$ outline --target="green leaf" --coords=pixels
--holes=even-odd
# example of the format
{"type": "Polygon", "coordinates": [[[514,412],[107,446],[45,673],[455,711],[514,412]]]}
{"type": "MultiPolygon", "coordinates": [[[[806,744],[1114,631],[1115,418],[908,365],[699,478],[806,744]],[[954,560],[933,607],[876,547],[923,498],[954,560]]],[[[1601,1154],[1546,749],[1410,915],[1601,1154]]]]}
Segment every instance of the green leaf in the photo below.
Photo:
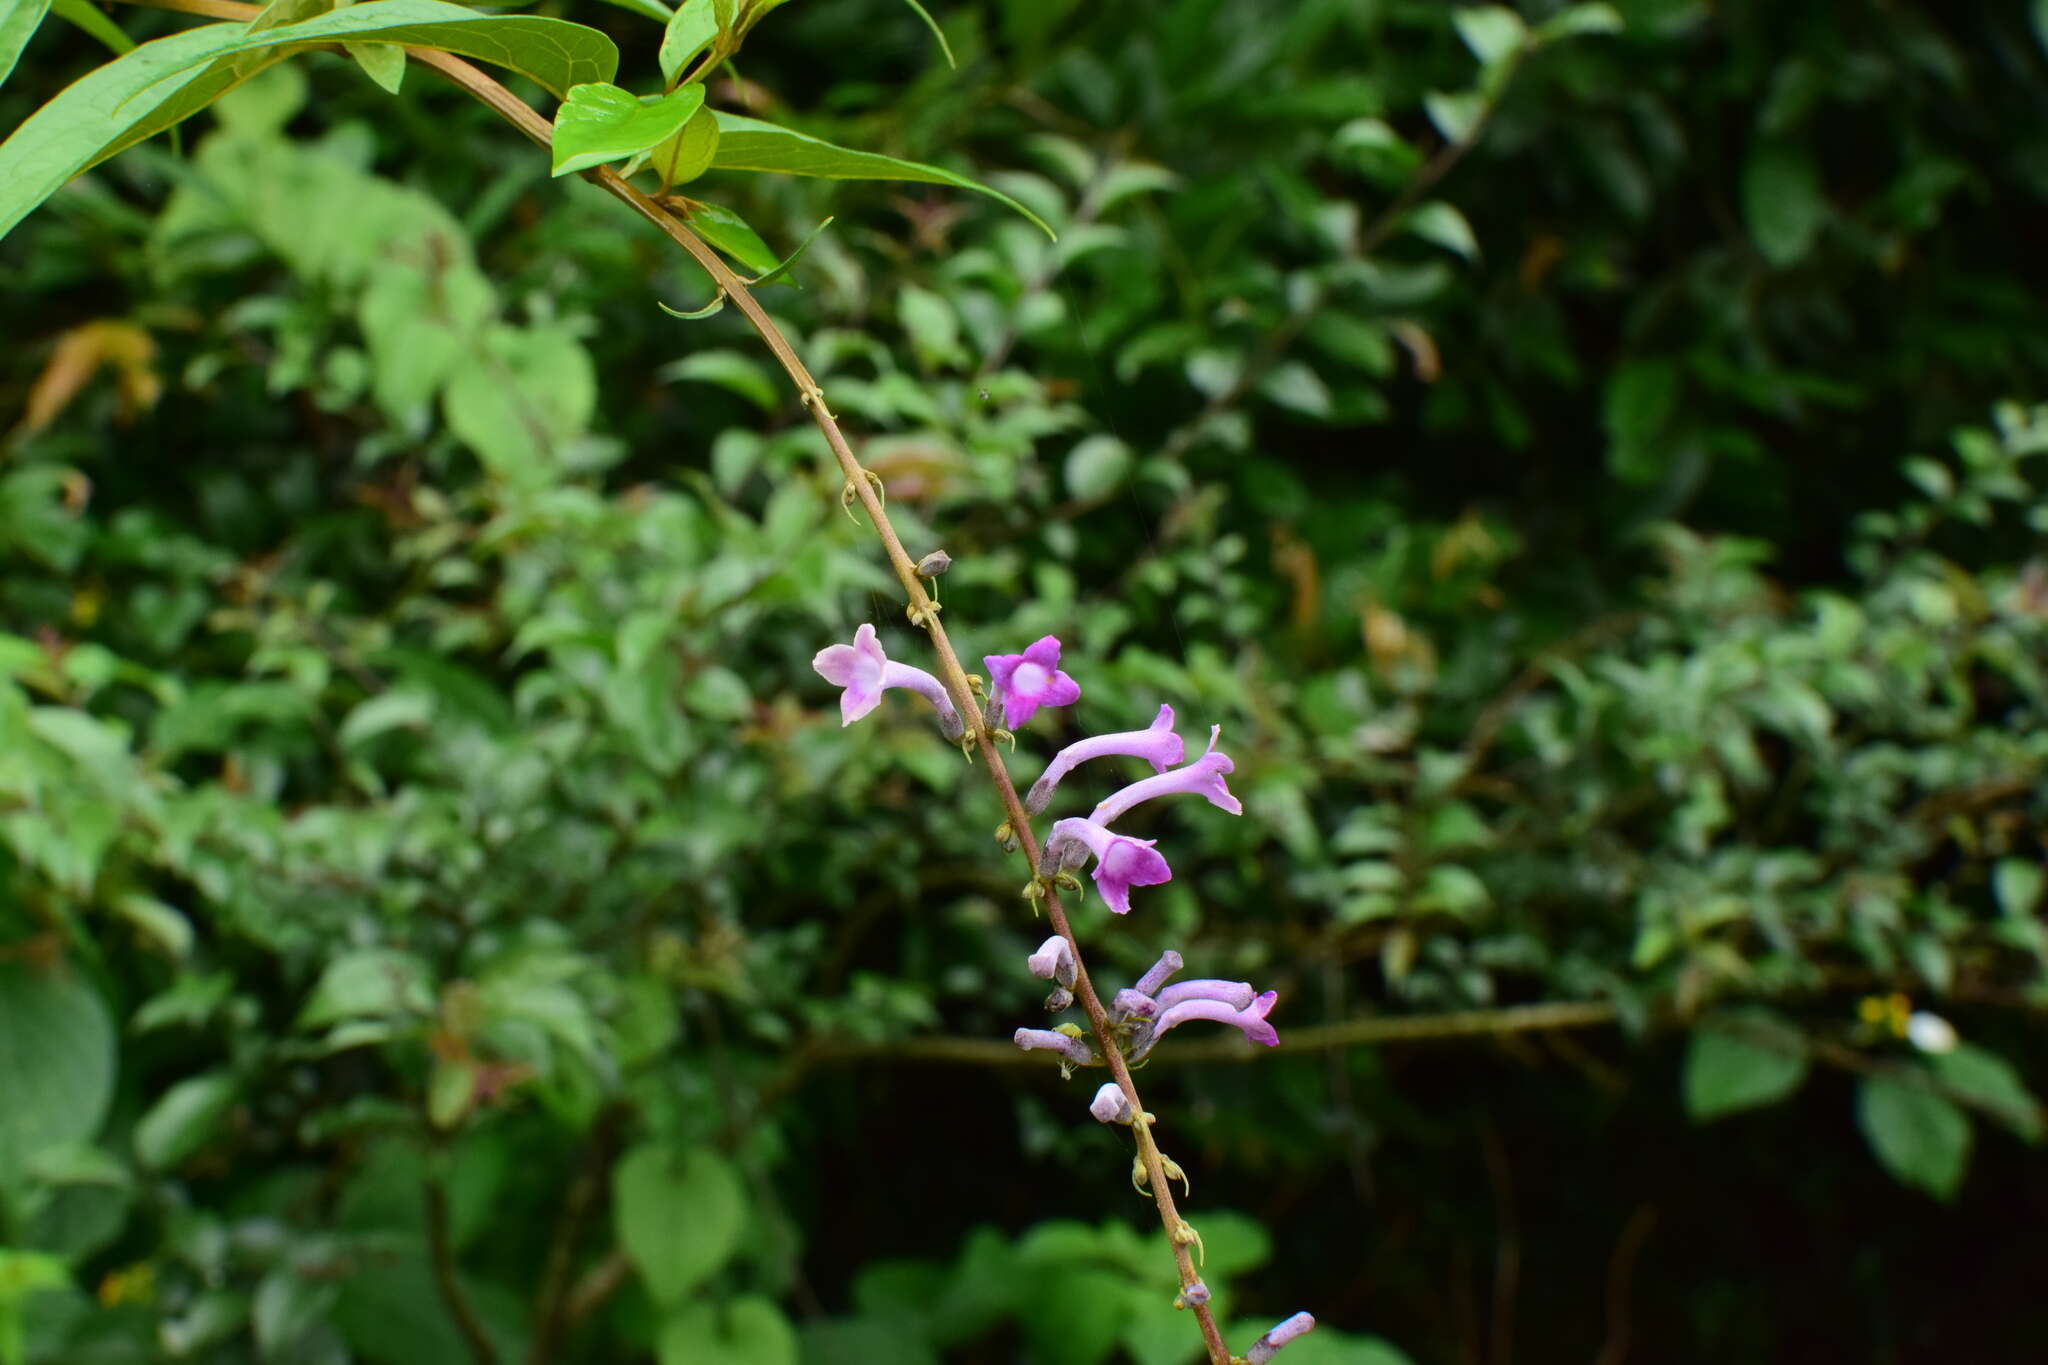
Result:
{"type": "Polygon", "coordinates": [[[139,892],[128,892],[113,898],[112,909],[164,954],[174,960],[182,960],[190,955],[195,935],[190,920],[183,913],[159,900],[139,892]]]}
{"type": "Polygon", "coordinates": [[[1518,13],[1499,5],[1482,5],[1455,10],[1452,21],[1461,38],[1483,67],[1492,67],[1515,55],[1527,38],[1527,27],[1518,13]]]}
{"type": "Polygon", "coordinates": [[[1132,457],[1128,445],[1117,437],[1104,433],[1098,433],[1083,439],[1070,451],[1064,462],[1064,479],[1070,495],[1083,501],[1092,502],[1102,500],[1120,489],[1131,467],[1132,457]]]}
{"type": "Polygon", "coordinates": [[[665,80],[673,83],[688,64],[717,40],[723,27],[714,0],[683,0],[668,21],[658,53],[658,61],[665,80]]]}
{"type": "Polygon", "coordinates": [[[679,133],[704,104],[704,88],[695,84],[664,95],[637,97],[617,86],[605,83],[587,83],[574,88],[555,116],[551,171],[556,177],[651,150],[679,133]]]}
{"type": "Polygon", "coordinates": [[[1754,148],[1744,164],[1741,189],[1744,214],[1753,240],[1766,260],[1774,267],[1787,268],[1802,259],[1813,245],[1829,211],[1817,173],[1809,156],[1802,150],[1786,143],[1766,142],[1754,148]]]}
{"type": "Polygon", "coordinates": [[[1472,228],[1462,213],[1450,203],[1436,201],[1421,205],[1410,213],[1404,224],[1407,229],[1423,239],[1453,252],[1470,261],[1476,261],[1480,254],[1480,248],[1472,228]]]}
{"type": "Polygon", "coordinates": [[[1984,1107],[2029,1143],[2038,1143],[2045,1133],[2040,1101],[2031,1093],[2012,1064],[2004,1058],[1985,1049],[1965,1043],[1929,1059],[1933,1073],[1946,1087],[1984,1107]]]}
{"type": "Polygon", "coordinates": [[[2017,858],[2002,858],[1994,867],[1992,878],[1993,893],[2001,913],[2012,918],[2024,918],[2032,914],[2042,899],[2044,888],[2044,873],[2040,862],[2017,858]]]}
{"type": "Polygon", "coordinates": [[[673,17],[673,11],[659,0],[607,0],[612,4],[660,23],[666,24],[673,17]]]}
{"type": "Polygon", "coordinates": [[[302,1030],[314,1029],[348,1019],[406,1014],[425,1015],[433,1006],[431,982],[426,966],[416,957],[400,950],[380,948],[349,951],[328,964],[297,1019],[296,1027],[302,1030]]]}
{"type": "Polygon", "coordinates": [[[773,411],[778,401],[777,390],[767,374],[749,358],[732,350],[699,351],[658,371],[657,377],[667,380],[695,380],[715,384],[757,405],[764,411],[773,411]]]}
{"type": "Polygon", "coordinates": [[[1540,42],[1549,42],[1575,36],[1619,33],[1625,30],[1624,18],[1612,5],[1595,0],[1591,3],[1575,4],[1554,15],[1536,28],[1535,35],[1540,42]]]}
{"type": "Polygon", "coordinates": [[[949,43],[936,20],[919,0],[904,0],[923,21],[938,43],[949,67],[957,71],[957,63],[949,43]]]}
{"type": "Polygon", "coordinates": [[[87,1142],[97,1134],[111,1101],[115,1076],[116,1042],[113,1024],[97,991],[68,970],[38,970],[0,962],[0,1097],[0,1189],[15,1183],[38,1152],[87,1142]]]}
{"type": "Polygon", "coordinates": [[[754,288],[763,287],[783,281],[793,267],[822,232],[835,219],[829,216],[819,223],[787,257],[770,269],[749,282],[754,288]]]}
{"type": "Polygon", "coordinates": [[[617,50],[603,33],[575,24],[540,17],[486,15],[440,0],[381,0],[262,30],[240,23],[211,24],[150,42],[86,74],[40,108],[0,145],[0,236],[79,172],[199,111],[270,62],[308,48],[355,40],[436,48],[500,65],[525,74],[558,95],[578,83],[607,80],[616,68],[617,50]],[[265,64],[221,63],[221,57],[262,53],[265,64]]]}
{"type": "Polygon", "coordinates": [[[650,164],[660,178],[664,187],[688,183],[702,174],[711,164],[719,136],[717,121],[711,110],[699,108],[681,130],[652,151],[650,164]]]}
{"type": "Polygon", "coordinates": [[[1946,1202],[1957,1191],[1966,1167],[1971,1139],[1969,1120],[1956,1106],[1922,1086],[1874,1075],[1860,1083],[1858,1121],[1878,1158],[1896,1178],[1946,1202]]]}
{"type": "Polygon", "coordinates": [[[50,8],[51,0],[0,0],[0,84],[4,84],[27,44],[37,31],[50,8]]]}
{"type": "Polygon", "coordinates": [[[620,1161],[613,1180],[614,1224],[622,1245],[657,1304],[672,1304],[725,1263],[737,1245],[746,1215],[746,1202],[738,1175],[724,1158],[708,1148],[675,1149],[658,1143],[636,1147],[620,1161]]]}
{"type": "Polygon", "coordinates": [[[775,269],[779,263],[776,254],[755,231],[731,210],[719,205],[699,202],[688,214],[686,220],[691,228],[715,247],[754,272],[764,273],[775,269]]]}
{"type": "Polygon", "coordinates": [[[709,303],[700,308],[688,311],[675,309],[658,299],[656,301],[658,307],[671,316],[684,320],[700,320],[715,315],[723,310],[727,299],[725,292],[720,290],[709,303]]]}
{"type": "Polygon", "coordinates": [[[1464,142],[1477,130],[1486,107],[1485,98],[1476,92],[1463,92],[1456,94],[1433,91],[1424,96],[1425,112],[1444,138],[1451,143],[1464,142]]]}
{"type": "Polygon", "coordinates": [[[403,47],[386,43],[345,43],[344,48],[369,78],[388,93],[395,95],[400,92],[406,67],[406,59],[403,47]]]}
{"type": "Polygon", "coordinates": [[[88,0],[54,0],[52,11],[106,46],[116,54],[124,54],[134,50],[137,45],[122,29],[88,0]]]}
{"type": "Polygon", "coordinates": [[[560,471],[568,442],[586,429],[597,404],[595,366],[583,345],[561,327],[521,328],[499,325],[486,331],[481,348],[454,372],[442,394],[443,411],[450,427],[495,475],[518,482],[542,483],[560,471]]]}
{"type": "Polygon", "coordinates": [[[1683,1083],[1685,1106],[1689,1117],[1696,1123],[1707,1122],[1725,1115],[1778,1102],[1795,1092],[1807,1074],[1809,1062],[1796,1033],[1786,1028],[1786,1047],[1773,1047],[1719,1030],[1708,1024],[1693,1034],[1685,1061],[1683,1083]]]}
{"type": "Polygon", "coordinates": [[[133,1135],[136,1157],[146,1166],[160,1170],[172,1168],[195,1152],[218,1131],[221,1121],[239,1096],[239,1085],[231,1072],[216,1070],[182,1081],[168,1089],[137,1122],[133,1135]]]}
{"type": "Polygon", "coordinates": [[[719,1303],[693,1302],[680,1305],[665,1318],[657,1340],[657,1365],[799,1365],[798,1335],[784,1314],[769,1299],[747,1295],[719,1303]]]}
{"type": "Polygon", "coordinates": [[[722,134],[714,166],[724,169],[756,171],[835,179],[901,180],[949,185],[983,194],[1018,212],[1051,236],[1056,236],[1045,222],[1014,199],[990,187],[939,168],[872,153],[843,148],[777,125],[721,111],[717,115],[722,134]]]}

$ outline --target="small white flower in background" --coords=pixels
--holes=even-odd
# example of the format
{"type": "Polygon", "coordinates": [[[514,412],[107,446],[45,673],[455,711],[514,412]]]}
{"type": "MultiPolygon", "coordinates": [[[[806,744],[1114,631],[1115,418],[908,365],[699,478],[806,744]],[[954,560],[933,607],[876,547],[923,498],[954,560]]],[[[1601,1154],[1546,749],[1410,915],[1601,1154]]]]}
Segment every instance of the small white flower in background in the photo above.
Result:
{"type": "Polygon", "coordinates": [[[1916,1011],[1909,1016],[1905,1028],[1906,1036],[1913,1046],[1925,1054],[1943,1054],[1953,1051],[1959,1043],[1957,1031],[1947,1020],[1930,1012],[1916,1011]]]}

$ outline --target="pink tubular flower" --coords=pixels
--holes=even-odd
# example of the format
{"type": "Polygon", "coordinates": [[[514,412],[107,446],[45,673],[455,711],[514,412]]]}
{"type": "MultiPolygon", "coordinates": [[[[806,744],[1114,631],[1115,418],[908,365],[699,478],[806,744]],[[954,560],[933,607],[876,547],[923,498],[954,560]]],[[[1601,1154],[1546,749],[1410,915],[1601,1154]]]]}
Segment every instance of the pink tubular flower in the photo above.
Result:
{"type": "Polygon", "coordinates": [[[939,680],[928,672],[887,659],[872,624],[861,624],[851,645],[835,644],[817,652],[812,666],[827,682],[842,688],[842,725],[849,725],[869,713],[879,704],[883,690],[906,687],[927,697],[938,711],[942,733],[949,739],[959,739],[963,732],[961,719],[939,680]]]}
{"type": "Polygon", "coordinates": [[[1222,1002],[1237,1010],[1245,1009],[1253,1003],[1258,994],[1248,982],[1233,982],[1210,979],[1197,979],[1174,984],[1156,992],[1156,1003],[1163,1012],[1187,1000],[1202,999],[1222,1002]]]}
{"type": "Polygon", "coordinates": [[[1184,959],[1177,951],[1169,949],[1163,952],[1161,956],[1134,985],[1133,989],[1147,995],[1157,995],[1168,980],[1182,969],[1184,959]]]}
{"type": "Polygon", "coordinates": [[[1213,726],[1210,741],[1205,753],[1192,762],[1126,786],[1097,805],[1089,819],[1106,826],[1140,803],[1164,795],[1180,793],[1200,794],[1212,804],[1232,815],[1242,814],[1241,804],[1228,790],[1222,777],[1234,771],[1234,763],[1228,756],[1216,750],[1221,726],[1213,726]]]}
{"type": "Polygon", "coordinates": [[[1041,706],[1065,706],[1077,701],[1082,693],[1079,685],[1058,667],[1061,651],[1060,640],[1048,634],[1032,644],[1022,654],[987,656],[983,659],[1004,709],[1005,727],[1012,730],[1021,728],[1041,706]]]}
{"type": "Polygon", "coordinates": [[[1062,1031],[1019,1028],[1013,1033],[1013,1042],[1022,1050],[1050,1050],[1060,1055],[1066,1065],[1084,1066],[1094,1063],[1095,1050],[1083,1039],[1062,1031]]]}
{"type": "Polygon", "coordinates": [[[1278,1042],[1277,1032],[1266,1019],[1277,999],[1277,992],[1269,991],[1258,996],[1242,1008],[1234,1007],[1229,1000],[1199,997],[1182,999],[1170,1007],[1161,1010],[1143,1047],[1146,1052],[1168,1031],[1184,1021],[1201,1019],[1230,1024],[1241,1029],[1249,1041],[1275,1047],[1278,1042]]]}
{"type": "Polygon", "coordinates": [[[1246,1365],[1267,1365],[1282,1348],[1313,1329],[1316,1325],[1314,1317],[1306,1312],[1298,1312],[1271,1329],[1252,1344],[1245,1354],[1246,1365]]]}
{"type": "Polygon", "coordinates": [[[1056,871],[1071,852],[1092,853],[1097,860],[1093,878],[1107,905],[1115,914],[1129,913],[1129,889],[1133,886],[1157,885],[1171,880],[1171,869],[1164,857],[1153,850],[1154,841],[1133,839],[1113,833],[1088,819],[1070,818],[1055,823],[1042,852],[1041,871],[1049,862],[1056,871]]]}
{"type": "Polygon", "coordinates": [[[1048,937],[1036,952],[1027,959],[1028,966],[1033,974],[1043,979],[1055,981],[1058,985],[1072,987],[1076,976],[1074,956],[1065,938],[1056,934],[1048,937]]]}
{"type": "Polygon", "coordinates": [[[1151,763],[1157,773],[1163,773],[1183,761],[1185,753],[1184,743],[1173,730],[1174,714],[1170,705],[1162,703],[1152,724],[1145,730],[1111,733],[1083,739],[1067,746],[1055,755],[1028,793],[1025,806],[1032,815],[1045,811],[1062,778],[1078,764],[1098,757],[1129,756],[1142,758],[1151,763]]]}

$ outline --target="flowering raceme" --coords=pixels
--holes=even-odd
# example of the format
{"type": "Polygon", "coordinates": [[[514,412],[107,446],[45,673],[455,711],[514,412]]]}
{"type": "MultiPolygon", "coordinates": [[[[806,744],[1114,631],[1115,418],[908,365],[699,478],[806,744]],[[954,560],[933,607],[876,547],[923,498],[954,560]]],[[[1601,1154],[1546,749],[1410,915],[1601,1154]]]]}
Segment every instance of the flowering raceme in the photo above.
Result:
{"type": "MultiPolygon", "coordinates": [[[[1278,1045],[1278,1034],[1266,1019],[1278,997],[1276,992],[1257,993],[1250,983],[1218,980],[1195,980],[1165,985],[1182,968],[1182,955],[1170,950],[1134,986],[1115,992],[1108,1016],[1129,1062],[1142,1062],[1165,1034],[1185,1021],[1204,1020],[1229,1024],[1240,1029],[1248,1040],[1268,1046],[1278,1045]]],[[[1012,1038],[1021,1049],[1056,1051],[1068,1067],[1096,1064],[1101,1060],[1088,1039],[1070,1028],[1057,1030],[1018,1029],[1012,1038]]],[[[1054,936],[1027,960],[1033,974],[1060,984],[1055,996],[1072,984],[1072,958],[1064,939],[1054,936]]],[[[1127,1103],[1120,1108],[1107,1097],[1112,1086],[1098,1092],[1090,1109],[1102,1122],[1129,1122],[1127,1103]]]]}

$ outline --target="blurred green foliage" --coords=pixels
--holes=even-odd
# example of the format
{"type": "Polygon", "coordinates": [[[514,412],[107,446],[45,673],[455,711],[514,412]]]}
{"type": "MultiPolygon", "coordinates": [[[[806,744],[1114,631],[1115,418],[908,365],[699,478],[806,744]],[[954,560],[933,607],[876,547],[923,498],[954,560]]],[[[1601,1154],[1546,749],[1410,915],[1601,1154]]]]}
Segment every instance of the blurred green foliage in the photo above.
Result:
{"type": "MultiPolygon", "coordinates": [[[[1383,1050],[1355,1046],[1145,1072],[1236,1344],[1300,1306],[1326,1320],[1288,1362],[1644,1359],[2023,1359],[2045,1324],[2018,1265],[1969,1261],[2048,1206],[2037,1162],[2048,748],[2048,413],[2009,402],[2041,397],[2038,227],[2048,186],[2044,35],[2020,6],[1557,4],[1003,0],[933,6],[957,71],[911,8],[881,0],[803,0],[757,32],[711,102],[986,183],[1059,231],[952,188],[707,173],[688,190],[759,229],[764,269],[834,218],[768,302],[880,475],[914,554],[945,545],[947,624],[977,657],[1058,632],[1085,700],[1022,738],[1021,774],[1074,734],[1140,724],[1159,700],[1225,729],[1246,818],[1175,808],[1174,879],[1115,924],[1089,902],[1080,933],[1112,983],[1174,946],[1203,972],[1277,987],[1280,1028],[1574,1000],[1612,1007],[1619,1031],[1383,1050]],[[1951,1051],[1914,1044],[1916,1013],[1961,1030],[1951,1051]]],[[[1122,1145],[1046,1067],[978,1071],[919,1052],[936,1035],[1002,1039],[1037,1011],[1021,959],[1036,940],[983,783],[907,704],[843,731],[808,659],[868,619],[902,659],[918,647],[814,428],[733,310],[680,323],[713,289],[673,248],[423,69],[388,96],[367,62],[318,53],[267,70],[185,125],[74,180],[0,242],[0,422],[0,1238],[0,1362],[502,1360],[1187,1362],[1198,1350],[1122,1145]]],[[[105,54],[49,22],[0,92],[8,129],[105,54]]],[[[674,74],[646,5],[545,7],[615,36],[629,90],[674,74]]],[[[137,40],[188,21],[121,10],[137,40]]]]}

